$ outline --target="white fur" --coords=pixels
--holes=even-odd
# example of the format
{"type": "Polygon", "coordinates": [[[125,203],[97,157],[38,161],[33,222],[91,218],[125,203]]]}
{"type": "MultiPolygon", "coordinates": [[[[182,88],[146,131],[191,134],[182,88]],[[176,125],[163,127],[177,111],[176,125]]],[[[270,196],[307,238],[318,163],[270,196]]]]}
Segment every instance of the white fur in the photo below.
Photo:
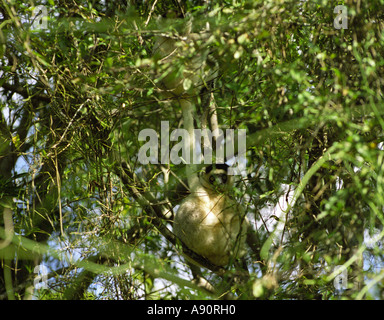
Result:
{"type": "Polygon", "coordinates": [[[188,196],[181,204],[175,216],[173,229],[175,234],[192,250],[208,259],[212,263],[219,266],[226,266],[230,261],[231,257],[239,257],[243,255],[248,221],[242,216],[240,206],[226,195],[224,193],[220,194],[213,190],[201,186],[196,189],[196,192],[188,196]]]}

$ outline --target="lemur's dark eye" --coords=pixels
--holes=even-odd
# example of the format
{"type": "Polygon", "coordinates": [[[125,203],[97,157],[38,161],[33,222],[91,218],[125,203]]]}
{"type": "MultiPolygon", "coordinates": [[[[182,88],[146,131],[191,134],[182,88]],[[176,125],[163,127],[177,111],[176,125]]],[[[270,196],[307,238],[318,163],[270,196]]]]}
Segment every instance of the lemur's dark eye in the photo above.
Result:
{"type": "Polygon", "coordinates": [[[227,181],[227,175],[223,174],[222,173],[221,178],[223,183],[226,183],[227,181]]]}
{"type": "Polygon", "coordinates": [[[214,183],[215,181],[215,177],[214,176],[210,176],[209,181],[211,182],[209,183],[214,183]]]}

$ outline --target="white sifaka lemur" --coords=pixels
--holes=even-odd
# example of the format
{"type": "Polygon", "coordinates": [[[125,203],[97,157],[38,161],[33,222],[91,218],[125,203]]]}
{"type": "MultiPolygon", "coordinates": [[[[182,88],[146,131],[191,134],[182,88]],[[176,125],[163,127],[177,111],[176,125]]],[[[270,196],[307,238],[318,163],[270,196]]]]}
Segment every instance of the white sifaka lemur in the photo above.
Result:
{"type": "MultiPolygon", "coordinates": [[[[230,262],[242,256],[245,251],[245,243],[250,225],[241,206],[227,194],[233,183],[233,176],[228,175],[228,165],[224,164],[210,165],[199,172],[194,164],[187,164],[186,169],[190,194],[183,200],[174,217],[173,228],[174,233],[188,248],[207,259],[213,264],[219,266],[225,266],[230,262]]],[[[200,91],[217,76],[217,64],[209,55],[209,43],[211,35],[206,31],[195,33],[191,33],[191,24],[189,20],[180,34],[161,34],[156,37],[153,49],[154,58],[162,73],[157,83],[164,97],[173,99],[175,104],[179,104],[183,113],[183,125],[190,135],[190,151],[194,153],[194,118],[195,109],[200,91]],[[184,62],[181,69],[175,67],[179,58],[184,62]]]]}

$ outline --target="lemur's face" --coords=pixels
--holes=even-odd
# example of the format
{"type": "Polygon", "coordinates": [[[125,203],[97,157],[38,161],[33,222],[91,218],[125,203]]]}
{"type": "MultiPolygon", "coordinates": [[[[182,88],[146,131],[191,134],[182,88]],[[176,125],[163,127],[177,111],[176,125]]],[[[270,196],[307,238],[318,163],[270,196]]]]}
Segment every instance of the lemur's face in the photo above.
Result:
{"type": "Polygon", "coordinates": [[[232,186],[232,176],[229,176],[227,172],[228,166],[224,164],[220,164],[216,165],[211,165],[205,168],[205,169],[200,175],[200,180],[202,185],[207,189],[216,191],[220,193],[226,191],[228,187],[232,186]]]}

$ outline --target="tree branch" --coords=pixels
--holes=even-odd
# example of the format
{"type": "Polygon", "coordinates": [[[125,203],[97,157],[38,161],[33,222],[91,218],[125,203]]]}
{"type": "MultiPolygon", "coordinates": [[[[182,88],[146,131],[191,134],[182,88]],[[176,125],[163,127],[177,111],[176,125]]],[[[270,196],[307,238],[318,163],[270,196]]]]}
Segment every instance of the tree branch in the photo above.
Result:
{"type": "Polygon", "coordinates": [[[37,101],[41,101],[49,103],[51,102],[51,98],[48,96],[44,94],[35,92],[31,92],[23,87],[19,85],[12,85],[8,83],[3,83],[2,86],[4,90],[19,94],[20,95],[24,98],[27,99],[31,99],[37,101]]]}
{"type": "Polygon", "coordinates": [[[128,189],[131,195],[135,198],[146,213],[152,218],[151,222],[167,240],[175,246],[181,244],[183,253],[189,261],[193,261],[199,265],[212,271],[219,275],[223,275],[226,271],[224,268],[216,266],[203,257],[192,251],[164,225],[163,220],[166,216],[167,209],[163,203],[159,204],[152,203],[148,199],[148,193],[142,193],[137,190],[146,190],[145,186],[141,185],[134,173],[126,162],[122,162],[120,166],[115,166],[115,173],[120,177],[122,182],[128,189]]]}

